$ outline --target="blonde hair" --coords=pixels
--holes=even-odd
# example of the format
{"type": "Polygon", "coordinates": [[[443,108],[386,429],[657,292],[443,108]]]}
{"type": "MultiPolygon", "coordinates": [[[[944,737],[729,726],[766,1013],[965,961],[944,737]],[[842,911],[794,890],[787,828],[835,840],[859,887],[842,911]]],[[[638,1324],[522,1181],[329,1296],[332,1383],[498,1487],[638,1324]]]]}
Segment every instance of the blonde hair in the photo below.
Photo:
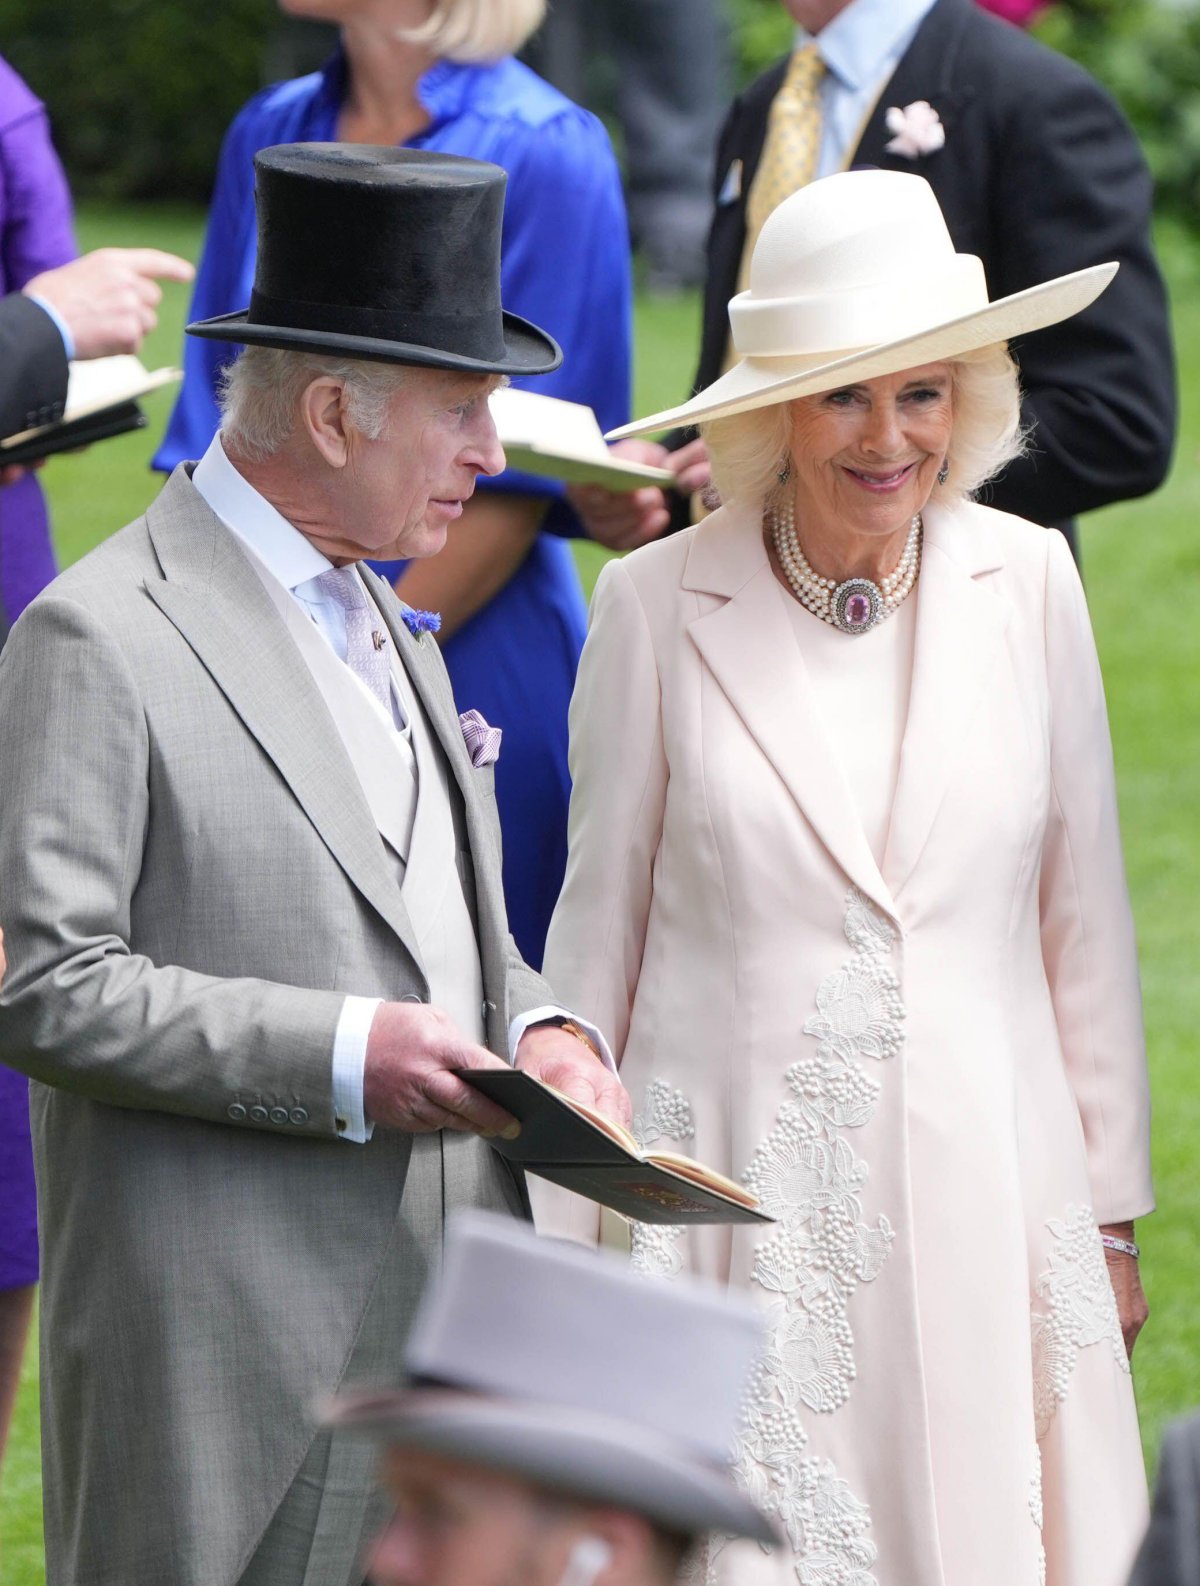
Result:
{"type": "Polygon", "coordinates": [[[493,62],[516,52],[539,27],[545,15],[546,0],[435,0],[430,16],[420,27],[403,30],[401,37],[430,49],[436,56],[460,62],[493,62]]]}
{"type": "Polygon", "coordinates": [[[391,398],[403,384],[407,374],[403,366],[332,357],[248,344],[235,361],[221,372],[218,391],[222,436],[231,448],[251,461],[262,462],[275,455],[289,441],[295,427],[297,406],[304,389],[315,379],[325,376],[343,380],[348,418],[368,440],[377,440],[383,431],[391,398]]]}
{"type": "MultiPolygon", "coordinates": [[[[1020,392],[1016,366],[1004,343],[961,354],[950,361],[953,398],[952,432],[947,454],[948,474],[945,483],[934,484],[931,500],[947,504],[971,496],[1027,448],[1020,421],[1020,392]]],[[[721,498],[769,505],[782,494],[779,474],[790,457],[791,402],[781,403],[699,425],[710,455],[714,483],[721,498]]]]}

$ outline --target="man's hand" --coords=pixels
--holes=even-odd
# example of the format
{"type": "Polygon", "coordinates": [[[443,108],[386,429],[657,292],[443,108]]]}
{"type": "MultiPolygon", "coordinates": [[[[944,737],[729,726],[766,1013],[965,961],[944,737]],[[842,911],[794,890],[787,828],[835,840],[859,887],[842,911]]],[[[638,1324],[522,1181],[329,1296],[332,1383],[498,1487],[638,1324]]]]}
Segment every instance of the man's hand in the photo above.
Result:
{"type": "Polygon", "coordinates": [[[155,327],[162,294],[155,278],[187,283],[194,275],[193,267],[182,258],[153,248],[126,249],[106,248],[95,251],[65,265],[32,278],[23,289],[26,294],[41,297],[56,310],[70,330],[77,360],[137,351],[145,335],[155,327]]]}
{"type": "MultiPolygon", "coordinates": [[[[583,522],[590,538],[610,549],[627,551],[659,537],[669,525],[670,516],[663,491],[653,486],[629,492],[617,492],[593,485],[567,486],[566,497],[583,522]]],[[[634,438],[615,443],[610,449],[612,456],[671,470],[675,476],[674,488],[686,497],[706,487],[711,479],[708,458],[703,441],[698,439],[672,453],[659,444],[634,438]]]]}
{"type": "Polygon", "coordinates": [[[516,1066],[572,1099],[591,1107],[627,1126],[631,1123],[632,1110],[628,1093],[600,1058],[575,1036],[554,1025],[542,1024],[529,1027],[523,1035],[516,1052],[516,1066]]]}
{"type": "MultiPolygon", "coordinates": [[[[1148,1317],[1148,1306],[1142,1286],[1138,1261],[1127,1254],[1106,1247],[1104,1251],[1108,1273],[1113,1290],[1127,1355],[1131,1358],[1136,1341],[1148,1317]]],[[[1102,1226],[1099,1232],[1134,1242],[1134,1226],[1132,1222],[1102,1226]]]]}
{"type": "Polygon", "coordinates": [[[445,1011],[426,1004],[382,1003],[376,1011],[368,1037],[364,1074],[364,1105],[367,1118],[379,1126],[417,1133],[448,1129],[477,1132],[487,1138],[499,1135],[514,1139],[520,1126],[512,1116],[453,1073],[458,1067],[508,1069],[508,1065],[462,1035],[445,1011]]]}

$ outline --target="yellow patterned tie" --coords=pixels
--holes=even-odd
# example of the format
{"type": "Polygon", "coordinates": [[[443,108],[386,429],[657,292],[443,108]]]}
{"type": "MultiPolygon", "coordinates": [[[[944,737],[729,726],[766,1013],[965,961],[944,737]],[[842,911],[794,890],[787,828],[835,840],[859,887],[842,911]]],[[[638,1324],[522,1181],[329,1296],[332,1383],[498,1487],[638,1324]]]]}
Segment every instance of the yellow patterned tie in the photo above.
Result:
{"type": "Polygon", "coordinates": [[[746,201],[746,236],[739,279],[739,290],[747,289],[750,259],[765,220],[783,200],[811,181],[816,174],[821,138],[821,83],[826,69],[815,41],[794,50],[782,85],[772,102],[761,159],[746,201]]]}

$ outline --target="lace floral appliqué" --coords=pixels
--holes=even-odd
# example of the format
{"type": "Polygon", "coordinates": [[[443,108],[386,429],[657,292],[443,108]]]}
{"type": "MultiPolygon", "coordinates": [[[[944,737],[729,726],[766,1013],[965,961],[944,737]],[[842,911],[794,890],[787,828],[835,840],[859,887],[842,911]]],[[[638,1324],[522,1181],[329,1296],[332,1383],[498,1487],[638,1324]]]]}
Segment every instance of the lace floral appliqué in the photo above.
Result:
{"type": "MultiPolygon", "coordinates": [[[[691,1140],[695,1132],[691,1105],[683,1093],[656,1078],[647,1086],[643,1106],[633,1119],[632,1131],[643,1152],[664,1140],[680,1144],[691,1140]]],[[[683,1268],[682,1240],[683,1227],[658,1224],[649,1224],[635,1221],[631,1225],[631,1263],[634,1270],[648,1276],[673,1277],[683,1268]]]]}
{"type": "Polygon", "coordinates": [[[844,928],[854,955],[823,981],[816,995],[817,1012],[803,1027],[817,1046],[786,1071],[790,1096],[780,1107],[775,1127],[760,1146],[743,1178],[779,1224],[757,1251],[753,1277],[770,1299],[770,1339],[750,1392],[738,1454],[738,1475],[749,1495],[783,1524],[796,1557],[796,1578],[804,1586],[874,1586],[875,1544],[869,1539],[870,1514],[829,1461],[807,1456],[800,1410],[831,1414],[847,1401],[856,1372],[849,1304],[857,1286],[878,1277],[895,1234],[884,1214],[871,1225],[864,1220],[863,1192],[869,1172],[846,1135],[869,1122],[881,1087],[863,1062],[888,1060],[902,1050],[904,1012],[890,959],[896,932],[857,889],[850,890],[844,928]]]}
{"type": "Polygon", "coordinates": [[[1061,1402],[1065,1401],[1080,1349],[1107,1341],[1121,1370],[1130,1372],[1115,1301],[1092,1208],[1070,1205],[1063,1220],[1052,1219],[1046,1224],[1054,1238],[1047,1269],[1037,1279],[1032,1325],[1034,1402],[1036,1431],[1039,1442],[1043,1439],[1061,1402]]]}

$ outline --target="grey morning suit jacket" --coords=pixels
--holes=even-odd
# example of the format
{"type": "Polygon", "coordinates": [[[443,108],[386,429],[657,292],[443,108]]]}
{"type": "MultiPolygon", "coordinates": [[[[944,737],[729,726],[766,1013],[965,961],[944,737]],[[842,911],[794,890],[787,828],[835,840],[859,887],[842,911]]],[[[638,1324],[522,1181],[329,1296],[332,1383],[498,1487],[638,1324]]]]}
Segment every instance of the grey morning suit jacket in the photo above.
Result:
{"type": "MultiPolygon", "coordinates": [[[[43,1241],[42,1380],[49,1582],[58,1586],[218,1586],[236,1579],[312,1442],[312,1403],[339,1386],[380,1272],[411,1244],[412,1291],[395,1323],[396,1376],[407,1317],[429,1255],[402,1208],[412,1137],[381,1130],[363,1147],[337,1140],[331,1097],[331,1048],[344,994],[428,997],[411,926],[362,791],[323,698],[244,552],[195,491],[184,464],[144,515],[59,578],[23,615],[0,658],[0,907],[11,963],[0,1001],[0,1059],[30,1074],[43,1241]]],[[[414,640],[402,624],[400,604],[377,579],[371,586],[458,786],[466,895],[474,891],[490,1048],[505,1055],[509,1017],[554,999],[519,956],[506,927],[492,770],[471,767],[445,668],[432,639],[414,640]]],[[[467,1150],[473,1180],[496,1184],[492,1200],[520,1210],[524,1199],[486,1144],[446,1137],[441,1191],[467,1150]]]]}

